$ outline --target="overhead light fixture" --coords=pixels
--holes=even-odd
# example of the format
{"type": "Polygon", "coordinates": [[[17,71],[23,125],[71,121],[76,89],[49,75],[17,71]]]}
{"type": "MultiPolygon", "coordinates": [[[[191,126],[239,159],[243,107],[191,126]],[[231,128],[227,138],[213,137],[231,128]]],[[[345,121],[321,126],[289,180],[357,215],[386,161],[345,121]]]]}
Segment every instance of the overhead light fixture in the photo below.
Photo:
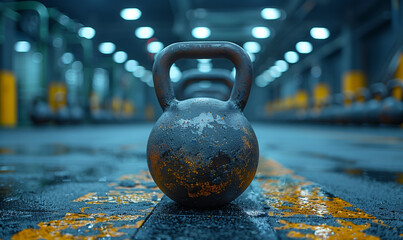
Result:
{"type": "Polygon", "coordinates": [[[136,20],[140,18],[142,14],[142,12],[137,8],[126,8],[122,10],[121,9],[120,15],[123,19],[128,20],[136,20]]]}
{"type": "Polygon", "coordinates": [[[262,87],[262,88],[267,86],[269,83],[273,81],[273,78],[269,76],[269,77],[268,79],[265,75],[267,74],[261,74],[263,75],[259,75],[255,80],[255,82],[258,87],[262,87]]]}
{"type": "Polygon", "coordinates": [[[207,27],[195,27],[197,28],[193,28],[192,32],[192,36],[199,39],[203,39],[208,38],[211,34],[211,30],[207,27]]]}
{"type": "Polygon", "coordinates": [[[273,78],[279,78],[282,74],[278,66],[273,66],[271,67],[270,67],[268,71],[269,71],[270,76],[273,78]]]}
{"type": "Polygon", "coordinates": [[[134,72],[137,66],[138,66],[138,62],[135,60],[129,60],[125,63],[125,67],[126,71],[130,72],[134,72]]]}
{"type": "Polygon", "coordinates": [[[261,12],[261,17],[264,19],[268,20],[272,20],[279,19],[281,17],[281,13],[279,9],[273,8],[264,8],[261,12]]]}
{"type": "Polygon", "coordinates": [[[150,27],[140,27],[135,30],[135,34],[138,38],[142,39],[146,39],[151,38],[154,34],[154,29],[150,27]]]}
{"type": "Polygon", "coordinates": [[[294,51],[289,51],[285,53],[284,56],[285,60],[290,63],[292,64],[298,62],[299,60],[299,55],[294,51]]]}
{"type": "Polygon", "coordinates": [[[96,32],[95,29],[94,29],[90,27],[81,27],[78,32],[79,36],[87,39],[91,39],[95,36],[96,32]]]}
{"type": "Polygon", "coordinates": [[[212,69],[212,64],[210,63],[198,63],[198,70],[201,72],[210,72],[212,69]]]}
{"type": "Polygon", "coordinates": [[[145,68],[141,66],[137,66],[133,72],[133,75],[138,78],[142,78],[145,74],[146,72],[145,68]]]}
{"type": "Polygon", "coordinates": [[[251,42],[245,42],[243,46],[243,47],[247,52],[252,53],[258,53],[261,49],[261,47],[259,43],[258,42],[254,42],[250,41],[251,42]]]}
{"type": "Polygon", "coordinates": [[[287,62],[283,60],[279,60],[275,62],[275,66],[277,66],[281,72],[283,72],[287,71],[289,67],[287,62]]]}
{"type": "Polygon", "coordinates": [[[330,35],[330,33],[328,29],[323,27],[313,27],[310,31],[310,35],[315,39],[327,39],[330,35]]]}
{"type": "Polygon", "coordinates": [[[23,53],[25,52],[29,52],[31,48],[31,44],[27,41],[19,41],[17,42],[16,42],[14,46],[14,50],[17,52],[23,53]]]}
{"type": "Polygon", "coordinates": [[[149,52],[155,54],[161,51],[164,47],[163,43],[158,41],[152,41],[154,42],[150,42],[147,46],[148,53],[149,52]]]}
{"type": "Polygon", "coordinates": [[[117,51],[115,54],[114,52],[113,59],[116,63],[122,63],[126,61],[127,59],[127,53],[123,51],[117,51]]]}
{"type": "Polygon", "coordinates": [[[62,63],[68,65],[66,64],[71,64],[74,60],[74,55],[72,53],[68,52],[67,52],[63,54],[61,58],[62,63]]]}
{"type": "Polygon", "coordinates": [[[171,66],[170,71],[170,78],[172,82],[178,82],[180,79],[182,75],[182,73],[178,67],[175,64],[171,66]]]}
{"type": "Polygon", "coordinates": [[[307,54],[311,52],[313,48],[311,43],[306,41],[301,41],[296,44],[296,49],[299,53],[303,54],[307,54]]]}
{"type": "Polygon", "coordinates": [[[254,27],[251,32],[252,36],[259,39],[267,38],[269,37],[271,33],[269,28],[260,26],[258,27],[254,27]]]}
{"type": "Polygon", "coordinates": [[[98,48],[99,51],[104,54],[111,54],[115,51],[116,47],[114,43],[110,42],[104,42],[100,44],[98,48]]]}

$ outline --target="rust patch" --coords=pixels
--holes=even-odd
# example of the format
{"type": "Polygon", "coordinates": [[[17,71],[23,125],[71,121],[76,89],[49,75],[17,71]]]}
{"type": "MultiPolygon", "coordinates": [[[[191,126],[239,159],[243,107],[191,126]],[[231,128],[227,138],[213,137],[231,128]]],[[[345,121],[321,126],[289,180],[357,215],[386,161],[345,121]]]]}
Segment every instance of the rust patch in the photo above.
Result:
{"type": "Polygon", "coordinates": [[[279,220],[279,223],[283,224],[284,226],[274,228],[277,230],[295,229],[300,230],[310,230],[312,233],[301,232],[293,230],[288,232],[287,237],[295,238],[314,239],[327,239],[331,240],[342,239],[355,239],[359,240],[363,239],[370,240],[376,240],[381,238],[364,233],[371,225],[368,223],[362,225],[358,225],[348,221],[337,219],[336,222],[341,226],[333,226],[325,224],[317,225],[311,225],[303,223],[294,223],[288,222],[284,220],[279,220]]]}

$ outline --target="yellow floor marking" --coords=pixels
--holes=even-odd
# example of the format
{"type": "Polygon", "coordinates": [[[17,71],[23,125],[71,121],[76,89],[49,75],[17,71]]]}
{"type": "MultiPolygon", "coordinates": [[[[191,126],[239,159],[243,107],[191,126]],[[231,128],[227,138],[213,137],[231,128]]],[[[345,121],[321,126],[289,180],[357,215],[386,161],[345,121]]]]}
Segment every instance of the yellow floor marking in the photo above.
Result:
{"type": "Polygon", "coordinates": [[[331,217],[330,222],[334,217],[335,224],[341,225],[336,227],[328,224],[312,225],[306,224],[297,218],[292,218],[300,222],[292,223],[282,219],[278,221],[285,225],[274,229],[281,230],[295,229],[306,230],[313,230],[314,234],[303,232],[289,231],[287,236],[295,238],[322,239],[364,239],[379,239],[378,237],[372,236],[362,232],[371,226],[368,220],[381,225],[388,227],[383,222],[355,207],[351,204],[337,197],[330,196],[317,185],[298,175],[294,174],[292,170],[286,168],[274,161],[269,159],[261,159],[258,171],[257,178],[266,200],[266,204],[270,206],[273,210],[267,213],[270,216],[278,216],[283,218],[292,217],[310,217],[314,216],[319,217],[331,217]],[[344,219],[358,219],[367,220],[366,224],[358,225],[344,219]]]}
{"type": "Polygon", "coordinates": [[[363,239],[370,240],[377,240],[381,238],[374,236],[366,234],[363,231],[369,228],[371,224],[367,223],[362,225],[357,225],[351,222],[339,219],[335,221],[341,226],[330,226],[325,224],[317,225],[312,225],[301,223],[293,223],[282,220],[278,221],[285,226],[275,227],[276,230],[294,229],[303,230],[310,230],[314,233],[304,233],[298,232],[293,230],[288,232],[287,237],[293,238],[316,239],[326,239],[330,240],[343,239],[352,239],[359,240],[363,239]]]}
{"type": "Polygon", "coordinates": [[[67,213],[62,220],[52,220],[48,222],[42,222],[38,223],[39,229],[26,229],[12,236],[11,240],[40,239],[58,239],[62,240],[73,239],[96,239],[104,237],[119,237],[127,234],[126,232],[120,231],[124,229],[138,228],[143,224],[144,220],[136,220],[144,216],[140,215],[124,215],[108,216],[103,213],[88,214],[82,213],[67,213]],[[62,233],[62,231],[67,229],[77,230],[78,236],[70,233],[62,233]],[[89,232],[97,234],[92,235],[88,235],[89,232]],[[85,236],[78,233],[86,233],[85,236]],[[134,224],[126,224],[129,222],[134,224]],[[123,223],[124,225],[118,224],[123,223]],[[119,225],[121,226],[114,226],[119,225]]]}
{"type": "MultiPolygon", "coordinates": [[[[97,239],[105,237],[121,237],[128,234],[123,229],[131,229],[140,228],[144,222],[145,218],[150,214],[154,207],[161,198],[163,194],[158,190],[152,189],[150,193],[141,183],[152,181],[151,177],[147,171],[143,171],[139,174],[122,176],[119,180],[132,180],[137,184],[132,188],[119,188],[117,183],[110,185],[114,188],[108,192],[105,196],[98,196],[99,194],[95,192],[88,193],[72,201],[75,202],[84,202],[87,204],[102,204],[106,203],[125,204],[130,204],[142,202],[153,203],[152,207],[146,205],[147,209],[135,209],[142,214],[134,215],[108,215],[104,213],[85,213],[86,209],[91,209],[91,206],[79,208],[81,213],[66,213],[62,220],[52,220],[48,222],[40,222],[37,229],[30,228],[23,230],[12,236],[11,240],[16,240],[25,239],[29,240],[38,239],[58,239],[62,240],[81,239],[97,239]]],[[[97,211],[103,211],[98,206],[97,211]]]]}
{"type": "Polygon", "coordinates": [[[87,204],[101,204],[108,203],[125,204],[145,202],[151,202],[156,204],[162,199],[163,193],[156,187],[148,188],[141,183],[148,183],[153,182],[152,178],[148,171],[141,171],[140,174],[124,175],[117,180],[127,180],[132,181],[136,184],[132,187],[125,187],[117,186],[117,184],[109,184],[113,189],[106,193],[105,196],[99,196],[96,192],[91,192],[74,200],[74,202],[84,202],[87,204]]]}
{"type": "Polygon", "coordinates": [[[396,182],[400,184],[403,184],[403,173],[398,173],[397,175],[396,182]]]}

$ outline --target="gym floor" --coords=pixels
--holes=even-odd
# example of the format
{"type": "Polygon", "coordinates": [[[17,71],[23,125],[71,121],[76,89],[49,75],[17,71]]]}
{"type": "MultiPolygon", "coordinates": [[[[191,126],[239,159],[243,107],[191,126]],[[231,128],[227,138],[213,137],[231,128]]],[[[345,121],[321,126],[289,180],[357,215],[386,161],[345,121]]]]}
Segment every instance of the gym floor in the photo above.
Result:
{"type": "Polygon", "coordinates": [[[295,238],[314,239],[403,239],[403,129],[336,126],[282,125],[255,124],[254,128],[260,145],[260,159],[258,173],[249,188],[237,199],[227,206],[218,209],[198,210],[181,207],[162,194],[153,182],[148,173],[145,153],[147,140],[152,124],[124,125],[29,128],[0,130],[0,239],[224,239],[291,239],[295,238]]]}

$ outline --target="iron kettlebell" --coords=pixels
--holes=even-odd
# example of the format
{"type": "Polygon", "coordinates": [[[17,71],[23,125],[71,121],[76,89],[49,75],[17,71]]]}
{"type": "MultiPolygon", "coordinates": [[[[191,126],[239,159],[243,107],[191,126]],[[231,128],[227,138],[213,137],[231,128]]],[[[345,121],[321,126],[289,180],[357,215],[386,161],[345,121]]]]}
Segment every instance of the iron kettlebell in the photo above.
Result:
{"type": "Polygon", "coordinates": [[[249,186],[255,175],[258,163],[259,153],[257,138],[250,124],[243,114],[243,110],[247,102],[251,87],[253,74],[252,65],[248,55],[242,48],[232,43],[218,41],[220,42],[183,42],[170,45],[161,51],[156,57],[153,67],[153,77],[156,94],[163,111],[162,115],[157,121],[149,136],[147,147],[147,161],[150,172],[156,184],[168,197],[181,204],[189,207],[206,208],[222,206],[237,198],[249,186]],[[225,101],[209,98],[195,98],[179,101],[175,98],[169,75],[170,68],[175,61],[184,58],[198,59],[203,58],[226,58],[232,61],[236,68],[236,79],[229,99],[225,101]]]}
{"type": "Polygon", "coordinates": [[[365,123],[372,125],[376,125],[380,124],[380,117],[382,109],[382,102],[386,95],[386,89],[383,83],[377,83],[372,85],[370,89],[371,93],[371,100],[367,101],[364,107],[365,109],[365,123]]]}
{"type": "Polygon", "coordinates": [[[388,83],[389,96],[382,101],[382,108],[380,116],[382,123],[396,125],[403,123],[403,101],[402,103],[403,97],[403,85],[402,80],[398,79],[393,79],[388,83]]]}

